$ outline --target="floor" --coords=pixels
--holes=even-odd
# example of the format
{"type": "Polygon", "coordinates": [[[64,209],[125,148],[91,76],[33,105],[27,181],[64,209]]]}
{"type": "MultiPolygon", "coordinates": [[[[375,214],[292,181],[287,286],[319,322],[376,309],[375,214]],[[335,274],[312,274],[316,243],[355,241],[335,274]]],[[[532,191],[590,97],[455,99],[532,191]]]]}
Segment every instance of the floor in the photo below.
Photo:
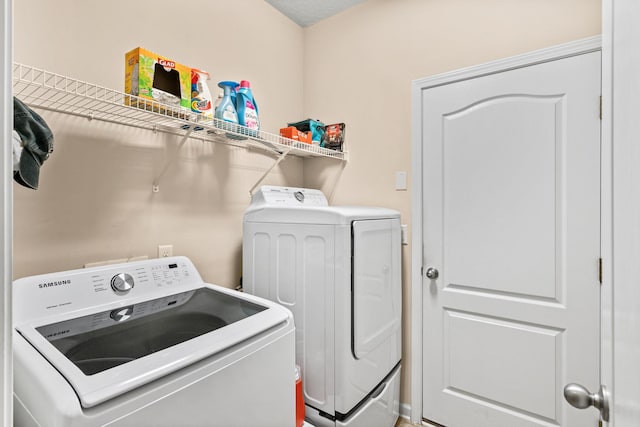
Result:
{"type": "Polygon", "coordinates": [[[396,423],[395,427],[415,427],[419,425],[413,424],[408,420],[403,418],[399,418],[398,422],[396,423]]]}
{"type": "Polygon", "coordinates": [[[426,422],[422,424],[415,424],[411,423],[408,419],[404,418],[399,418],[395,426],[396,427],[417,427],[430,426],[437,427],[437,426],[441,427],[445,427],[446,426],[441,426],[438,424],[434,424],[426,422]]]}

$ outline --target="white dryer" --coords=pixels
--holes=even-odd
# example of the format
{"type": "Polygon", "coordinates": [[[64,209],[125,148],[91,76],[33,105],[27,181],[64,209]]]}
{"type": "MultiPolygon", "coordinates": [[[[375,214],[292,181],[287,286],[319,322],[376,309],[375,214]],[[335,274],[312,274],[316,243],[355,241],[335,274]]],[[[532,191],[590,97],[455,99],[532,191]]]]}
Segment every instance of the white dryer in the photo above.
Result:
{"type": "Polygon", "coordinates": [[[310,189],[263,186],[253,197],[243,221],[243,287],[246,292],[272,300],[288,308],[293,312],[296,328],[296,359],[301,368],[307,417],[315,426],[392,427],[398,418],[401,350],[401,248],[400,213],[384,208],[329,206],[322,191],[310,189]]]}
{"type": "Polygon", "coordinates": [[[143,427],[263,426],[278,427],[295,426],[295,400],[294,327],[291,312],[273,302],[203,282],[193,264],[186,257],[173,257],[124,264],[34,276],[15,281],[13,285],[14,309],[14,418],[16,427],[136,426],[143,427]]]}

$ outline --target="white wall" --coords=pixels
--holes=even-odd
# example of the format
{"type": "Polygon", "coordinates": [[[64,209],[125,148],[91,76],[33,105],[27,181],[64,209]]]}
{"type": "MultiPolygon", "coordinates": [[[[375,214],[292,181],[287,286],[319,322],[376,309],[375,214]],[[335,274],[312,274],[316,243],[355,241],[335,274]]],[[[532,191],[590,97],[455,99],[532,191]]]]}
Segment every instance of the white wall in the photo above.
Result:
{"type": "MultiPolygon", "coordinates": [[[[33,191],[15,184],[14,277],[82,267],[84,263],[145,255],[155,258],[158,244],[174,244],[174,254],[190,256],[207,281],[234,288],[239,283],[241,272],[241,237],[242,215],[249,202],[249,190],[275,159],[261,152],[191,140],[176,154],[178,137],[44,111],[40,111],[56,135],[54,152],[42,167],[39,190],[33,191]],[[159,193],[152,193],[152,183],[168,159],[178,157],[162,179],[159,193]]],[[[275,133],[288,121],[301,118],[303,81],[302,64],[289,59],[303,56],[303,30],[262,0],[168,2],[152,0],[125,1],[47,0],[21,0],[15,2],[14,19],[15,61],[118,90],[124,90],[124,54],[138,45],[184,64],[209,71],[216,94],[218,81],[247,79],[251,82],[260,110],[263,129],[275,133]]],[[[303,183],[302,160],[290,156],[266,178],[268,184],[299,185],[303,183]]]]}

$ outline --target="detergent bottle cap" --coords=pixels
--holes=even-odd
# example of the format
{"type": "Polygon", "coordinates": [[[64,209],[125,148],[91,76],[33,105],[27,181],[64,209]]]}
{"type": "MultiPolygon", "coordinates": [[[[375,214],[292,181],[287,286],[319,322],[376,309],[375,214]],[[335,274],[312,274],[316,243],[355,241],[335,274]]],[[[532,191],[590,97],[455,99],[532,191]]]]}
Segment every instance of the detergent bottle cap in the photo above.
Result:
{"type": "Polygon", "coordinates": [[[241,80],[240,85],[240,87],[245,88],[250,88],[250,82],[246,80],[241,80]]]}

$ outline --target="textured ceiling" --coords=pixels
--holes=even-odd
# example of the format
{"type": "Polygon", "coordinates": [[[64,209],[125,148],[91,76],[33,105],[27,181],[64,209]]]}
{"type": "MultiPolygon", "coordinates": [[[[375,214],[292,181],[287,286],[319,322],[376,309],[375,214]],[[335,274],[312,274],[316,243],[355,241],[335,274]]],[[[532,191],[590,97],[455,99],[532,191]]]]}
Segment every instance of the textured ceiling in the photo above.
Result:
{"type": "Polygon", "coordinates": [[[265,0],[271,5],[302,27],[307,27],[336,14],[366,0],[265,0]]]}

